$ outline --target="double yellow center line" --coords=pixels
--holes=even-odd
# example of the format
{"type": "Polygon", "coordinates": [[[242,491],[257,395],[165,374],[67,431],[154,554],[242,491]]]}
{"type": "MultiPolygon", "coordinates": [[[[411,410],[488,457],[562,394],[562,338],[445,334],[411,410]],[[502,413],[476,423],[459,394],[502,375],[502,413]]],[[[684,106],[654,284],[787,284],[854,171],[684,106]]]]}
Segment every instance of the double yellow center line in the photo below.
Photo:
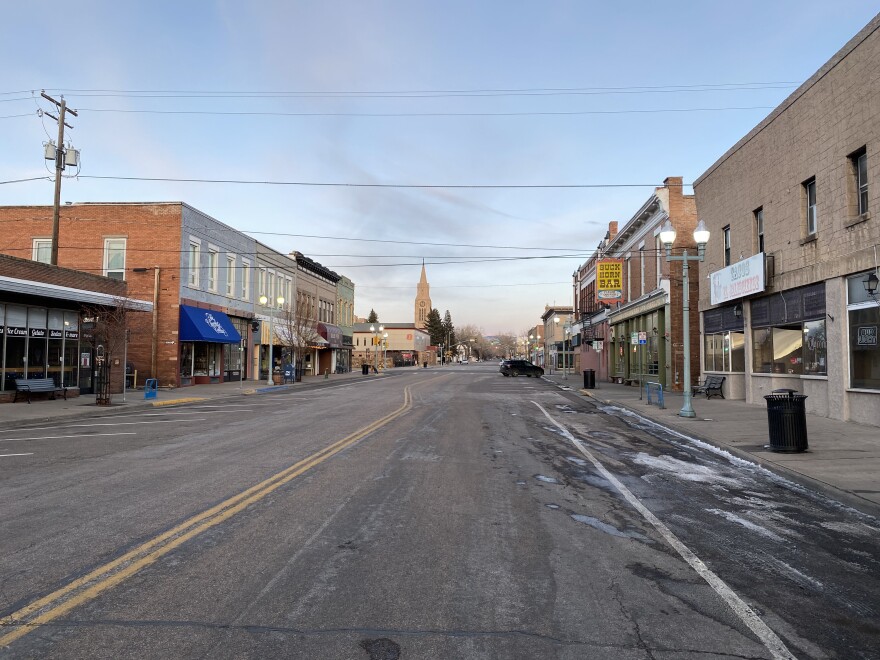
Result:
{"type": "Polygon", "coordinates": [[[194,537],[223,522],[297,477],[355,443],[408,411],[411,407],[410,387],[405,387],[403,405],[393,412],[244,491],[193,517],[53,592],[0,619],[0,629],[11,628],[10,632],[0,636],[0,647],[6,646],[37,628],[54,620],[76,607],[94,599],[194,537]]]}

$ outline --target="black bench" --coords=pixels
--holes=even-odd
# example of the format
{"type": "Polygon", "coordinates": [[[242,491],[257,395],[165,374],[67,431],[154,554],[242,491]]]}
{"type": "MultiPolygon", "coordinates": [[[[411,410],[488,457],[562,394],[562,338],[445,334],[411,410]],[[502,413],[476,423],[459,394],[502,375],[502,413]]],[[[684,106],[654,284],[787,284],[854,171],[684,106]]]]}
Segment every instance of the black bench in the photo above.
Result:
{"type": "Polygon", "coordinates": [[[716,394],[724,398],[722,387],[726,377],[718,375],[707,375],[704,380],[703,383],[692,388],[692,396],[701,393],[705,393],[708,400],[712,395],[716,394]]]}
{"type": "Polygon", "coordinates": [[[15,379],[16,392],[13,403],[17,400],[19,393],[27,393],[27,402],[31,404],[31,393],[51,393],[53,400],[56,396],[57,392],[61,391],[66,399],[67,390],[63,387],[58,387],[52,378],[38,378],[36,379],[15,379]]]}

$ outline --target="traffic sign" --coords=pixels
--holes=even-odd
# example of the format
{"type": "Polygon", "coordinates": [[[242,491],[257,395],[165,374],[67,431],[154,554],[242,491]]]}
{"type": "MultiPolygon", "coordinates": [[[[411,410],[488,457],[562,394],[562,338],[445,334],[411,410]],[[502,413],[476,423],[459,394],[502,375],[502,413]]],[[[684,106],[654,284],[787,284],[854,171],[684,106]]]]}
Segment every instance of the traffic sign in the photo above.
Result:
{"type": "Polygon", "coordinates": [[[641,344],[646,344],[647,342],[647,332],[643,331],[638,333],[638,343],[641,344]]]}

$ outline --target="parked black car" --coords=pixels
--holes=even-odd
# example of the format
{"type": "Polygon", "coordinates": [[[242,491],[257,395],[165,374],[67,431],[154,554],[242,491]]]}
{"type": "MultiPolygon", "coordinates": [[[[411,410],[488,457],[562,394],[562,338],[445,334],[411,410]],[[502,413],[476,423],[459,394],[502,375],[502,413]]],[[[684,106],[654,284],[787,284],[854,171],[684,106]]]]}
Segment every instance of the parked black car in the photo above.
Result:
{"type": "Polygon", "coordinates": [[[500,367],[500,373],[506,376],[517,376],[521,374],[530,377],[542,377],[544,373],[544,369],[526,360],[511,359],[503,361],[500,367]]]}

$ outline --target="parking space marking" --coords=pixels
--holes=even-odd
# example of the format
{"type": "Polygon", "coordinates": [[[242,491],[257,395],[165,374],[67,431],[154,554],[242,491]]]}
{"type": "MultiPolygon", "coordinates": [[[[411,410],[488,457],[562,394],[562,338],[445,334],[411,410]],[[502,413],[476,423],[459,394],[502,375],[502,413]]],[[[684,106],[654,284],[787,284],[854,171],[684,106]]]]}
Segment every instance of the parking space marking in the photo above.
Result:
{"type": "Polygon", "coordinates": [[[54,436],[47,436],[23,438],[6,438],[0,439],[0,442],[31,441],[54,439],[85,438],[101,437],[106,436],[135,435],[137,434],[134,432],[120,432],[116,433],[88,434],[54,436]]]}
{"type": "Polygon", "coordinates": [[[0,454],[0,457],[8,457],[25,456],[29,456],[34,454],[32,453],[18,453],[14,454],[0,454]]]}
{"type": "MultiPolygon", "coordinates": [[[[31,427],[23,430],[27,431],[44,430],[78,428],[90,428],[98,426],[116,426],[146,424],[177,423],[181,420],[148,420],[146,421],[134,421],[128,422],[106,423],[99,422],[83,424],[69,424],[41,427],[31,427]]],[[[13,429],[9,430],[4,430],[0,432],[7,433],[20,432],[22,429],[13,429]]],[[[201,418],[191,419],[186,421],[204,421],[208,418],[201,418]]]]}

